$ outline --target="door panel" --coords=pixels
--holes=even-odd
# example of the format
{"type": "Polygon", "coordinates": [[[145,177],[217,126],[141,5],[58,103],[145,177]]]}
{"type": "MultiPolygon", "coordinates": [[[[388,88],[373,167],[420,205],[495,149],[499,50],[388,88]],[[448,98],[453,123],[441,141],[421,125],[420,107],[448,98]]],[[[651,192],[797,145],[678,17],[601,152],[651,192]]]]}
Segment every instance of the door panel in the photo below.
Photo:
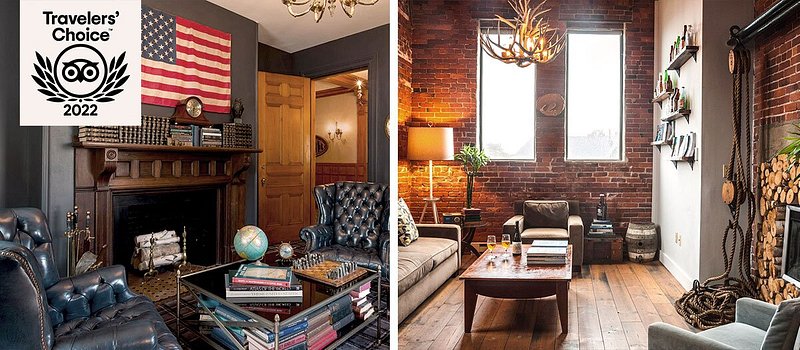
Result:
{"type": "Polygon", "coordinates": [[[271,242],[286,242],[299,239],[299,229],[310,224],[312,215],[311,180],[311,95],[310,80],[306,78],[259,72],[258,87],[259,121],[259,145],[264,151],[259,158],[259,225],[267,234],[271,242]]]}

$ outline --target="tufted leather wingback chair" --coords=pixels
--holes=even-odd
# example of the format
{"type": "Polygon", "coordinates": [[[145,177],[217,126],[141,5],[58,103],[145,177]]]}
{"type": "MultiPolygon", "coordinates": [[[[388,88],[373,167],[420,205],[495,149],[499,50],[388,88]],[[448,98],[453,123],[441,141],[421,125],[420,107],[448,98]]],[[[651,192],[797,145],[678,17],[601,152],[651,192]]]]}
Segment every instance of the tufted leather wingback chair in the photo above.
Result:
{"type": "Polygon", "coordinates": [[[300,230],[300,238],[306,242],[306,253],[319,253],[332,260],[356,262],[360,266],[375,269],[380,266],[383,277],[388,278],[389,266],[389,247],[390,243],[388,226],[389,216],[389,195],[388,186],[384,184],[356,182],[338,182],[331,184],[317,186],[314,192],[319,212],[317,224],[300,230]]]}
{"type": "Polygon", "coordinates": [[[29,208],[0,209],[0,330],[0,348],[11,349],[180,349],[177,340],[168,329],[152,302],[145,297],[134,294],[128,289],[124,267],[118,265],[107,267],[69,278],[60,278],[57,270],[52,252],[52,240],[45,216],[39,209],[29,208]]]}

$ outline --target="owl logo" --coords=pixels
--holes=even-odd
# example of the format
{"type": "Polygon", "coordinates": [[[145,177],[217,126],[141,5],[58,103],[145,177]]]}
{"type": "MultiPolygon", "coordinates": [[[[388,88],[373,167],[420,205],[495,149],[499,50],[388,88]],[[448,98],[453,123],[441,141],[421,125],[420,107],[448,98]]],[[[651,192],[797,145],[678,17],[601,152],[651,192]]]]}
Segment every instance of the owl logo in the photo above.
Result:
{"type": "Polygon", "coordinates": [[[73,82],[92,82],[98,79],[99,73],[98,64],[101,62],[93,62],[83,58],[79,58],[68,62],[64,62],[61,74],[65,81],[72,83],[73,82]]]}

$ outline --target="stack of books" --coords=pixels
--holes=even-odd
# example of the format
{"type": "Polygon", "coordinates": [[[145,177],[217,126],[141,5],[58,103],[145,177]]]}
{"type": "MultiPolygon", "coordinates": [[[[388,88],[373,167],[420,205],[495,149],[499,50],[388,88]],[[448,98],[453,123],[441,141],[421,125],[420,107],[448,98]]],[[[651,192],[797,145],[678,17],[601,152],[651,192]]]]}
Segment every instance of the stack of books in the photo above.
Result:
{"type": "Polygon", "coordinates": [[[228,148],[252,148],[252,127],[250,124],[232,123],[222,124],[222,146],[228,148]]]}
{"type": "Polygon", "coordinates": [[[591,225],[588,233],[589,237],[613,237],[615,236],[613,228],[613,224],[611,220],[605,219],[595,219],[591,225]]]}
{"type": "Polygon", "coordinates": [[[327,308],[321,308],[321,309],[309,316],[307,323],[308,324],[306,333],[307,345],[307,349],[314,350],[323,349],[336,340],[338,336],[330,321],[331,317],[330,310],[327,308]]]}
{"type": "Polygon", "coordinates": [[[463,211],[464,216],[463,218],[463,222],[477,222],[481,221],[481,209],[473,208],[464,208],[463,211]]]}
{"type": "Polygon", "coordinates": [[[78,141],[83,142],[92,142],[115,143],[119,143],[119,127],[115,126],[81,126],[78,130],[78,141]]]}
{"type": "Polygon", "coordinates": [[[251,264],[242,264],[238,270],[231,270],[226,276],[226,300],[235,303],[251,304],[256,303],[262,303],[268,308],[270,303],[277,303],[282,306],[286,304],[290,308],[293,303],[301,303],[303,299],[302,284],[295,278],[290,268],[251,264]]]}
{"type": "Polygon", "coordinates": [[[188,125],[181,125],[173,124],[175,125],[170,125],[169,132],[170,137],[172,141],[172,145],[179,146],[192,146],[194,137],[193,136],[193,130],[192,126],[188,125]]]}
{"type": "Polygon", "coordinates": [[[368,296],[370,293],[371,281],[362,285],[357,289],[350,292],[352,309],[356,319],[363,320],[367,319],[372,316],[375,311],[373,305],[369,300],[368,296]]]}
{"type": "Polygon", "coordinates": [[[527,265],[561,265],[567,263],[567,240],[534,240],[526,253],[526,257],[527,265]]]}
{"type": "Polygon", "coordinates": [[[222,131],[219,129],[211,127],[205,127],[200,129],[200,142],[199,146],[204,147],[222,147],[222,131]]]}
{"type": "Polygon", "coordinates": [[[119,126],[119,139],[121,143],[132,144],[165,145],[169,134],[169,118],[165,117],[147,116],[142,116],[142,121],[140,126],[119,126]]]}
{"type": "Polygon", "coordinates": [[[340,298],[328,305],[327,307],[331,315],[331,323],[334,330],[338,331],[340,330],[355,320],[355,316],[352,307],[351,308],[352,299],[350,295],[345,296],[340,298]]]}
{"type": "MultiPolygon", "coordinates": [[[[282,327],[279,333],[279,340],[278,350],[296,350],[307,349],[307,339],[308,321],[305,319],[291,325],[282,327]]],[[[254,328],[246,328],[242,330],[245,336],[247,349],[252,350],[276,350],[274,345],[275,337],[274,333],[266,329],[254,328]]]]}

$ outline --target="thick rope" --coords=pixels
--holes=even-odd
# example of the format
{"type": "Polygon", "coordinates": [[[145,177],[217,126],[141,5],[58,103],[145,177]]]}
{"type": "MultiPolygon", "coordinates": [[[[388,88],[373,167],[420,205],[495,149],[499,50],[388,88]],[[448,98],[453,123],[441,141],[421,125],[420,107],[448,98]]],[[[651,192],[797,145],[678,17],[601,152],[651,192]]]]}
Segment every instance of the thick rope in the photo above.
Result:
{"type": "Polygon", "coordinates": [[[694,281],[693,288],[675,302],[676,311],[691,325],[700,329],[707,329],[735,321],[735,301],[742,297],[752,297],[756,294],[755,282],[751,275],[748,256],[752,248],[753,226],[755,215],[755,202],[749,169],[751,169],[752,155],[751,115],[749,106],[750,96],[750,54],[739,44],[734,50],[736,65],[733,72],[732,93],[732,109],[733,139],[730,160],[724,177],[734,185],[734,199],[729,205],[731,216],[723,235],[722,248],[725,271],[719,275],[707,279],[701,284],[698,280],[694,281]],[[747,203],[747,230],[739,224],[743,203],[747,203]],[[742,140],[742,106],[743,102],[745,111],[744,140],[742,140]],[[734,266],[738,267],[739,278],[731,276],[731,272],[734,266]],[[743,156],[741,146],[744,141],[746,151],[743,156]],[[745,89],[745,99],[741,98],[745,89]]]}

